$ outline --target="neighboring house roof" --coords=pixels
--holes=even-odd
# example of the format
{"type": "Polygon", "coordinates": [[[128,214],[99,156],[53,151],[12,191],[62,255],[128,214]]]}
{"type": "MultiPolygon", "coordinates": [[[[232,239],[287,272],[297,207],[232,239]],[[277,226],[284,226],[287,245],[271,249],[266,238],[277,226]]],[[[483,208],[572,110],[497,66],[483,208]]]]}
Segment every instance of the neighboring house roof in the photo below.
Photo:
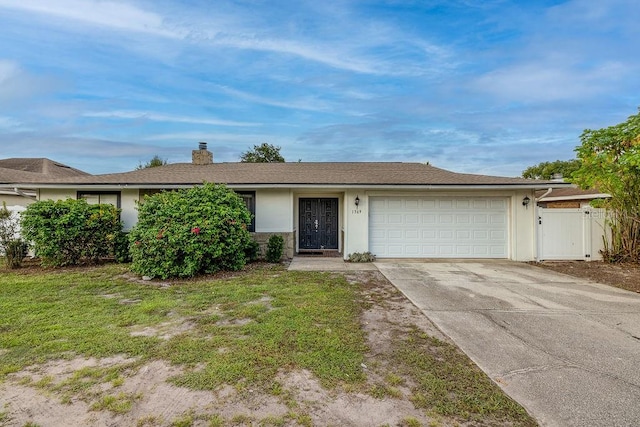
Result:
{"type": "Polygon", "coordinates": [[[19,177],[21,172],[33,173],[53,178],[58,178],[91,175],[86,172],[76,169],[64,164],[45,158],[9,158],[7,159],[0,159],[0,171],[1,175],[14,173],[19,177]]]}
{"type": "Polygon", "coordinates": [[[29,198],[35,198],[35,192],[29,186],[15,185],[17,183],[30,183],[43,182],[58,179],[67,179],[82,176],[91,176],[88,173],[46,158],[10,158],[6,159],[0,159],[0,194],[17,195],[29,198]],[[19,191],[16,187],[20,187],[23,191],[19,191]]]}
{"type": "Polygon", "coordinates": [[[605,198],[609,198],[612,196],[595,189],[584,190],[579,188],[572,187],[570,188],[554,188],[551,192],[547,193],[544,191],[537,192],[535,197],[539,197],[538,202],[562,201],[577,200],[589,200],[605,198]]]}
{"type": "Polygon", "coordinates": [[[456,173],[425,164],[417,163],[385,162],[331,162],[327,163],[298,162],[294,163],[215,163],[200,165],[189,163],[178,163],[121,173],[57,178],[45,177],[28,177],[14,184],[44,186],[126,186],[134,188],[147,188],[192,185],[205,182],[222,183],[230,185],[263,186],[430,186],[438,187],[499,186],[536,188],[563,187],[571,185],[550,181],[539,181],[527,179],[456,173]]]}

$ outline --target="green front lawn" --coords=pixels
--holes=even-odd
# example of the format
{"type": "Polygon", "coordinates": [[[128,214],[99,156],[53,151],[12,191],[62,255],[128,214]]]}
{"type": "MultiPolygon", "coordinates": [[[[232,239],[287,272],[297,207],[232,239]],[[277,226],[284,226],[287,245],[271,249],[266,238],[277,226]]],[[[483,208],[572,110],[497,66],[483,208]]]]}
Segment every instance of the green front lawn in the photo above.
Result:
{"type": "MultiPolygon", "coordinates": [[[[0,383],[8,380],[7,376],[28,367],[59,359],[121,357],[119,364],[81,368],[63,380],[47,376],[32,378],[25,376],[10,379],[55,395],[65,404],[78,398],[90,404],[91,410],[125,414],[144,397],[135,393],[126,393],[120,386],[151,360],[165,360],[181,367],[180,373],[169,380],[175,384],[197,390],[219,390],[225,385],[233,385],[239,392],[256,390],[281,399],[288,408],[299,408],[284,417],[301,425],[311,425],[308,411],[315,403],[295,401],[295,393],[278,381],[279,375],[307,369],[326,387],[340,393],[365,393],[377,399],[408,400],[432,420],[431,425],[447,424],[451,421],[481,425],[534,426],[535,422],[518,404],[509,398],[454,346],[427,335],[417,327],[393,316],[395,311],[409,302],[397,298],[391,285],[382,279],[364,283],[354,283],[337,274],[287,271],[281,266],[259,266],[247,271],[222,276],[168,283],[138,281],[122,264],[101,267],[60,270],[21,269],[0,271],[0,383]],[[375,325],[375,329],[387,331],[388,350],[369,349],[361,322],[363,312],[376,307],[389,313],[389,317],[375,325]],[[107,392],[95,392],[108,383],[107,392]]],[[[408,417],[404,425],[422,425],[418,420],[408,417]]],[[[187,414],[185,420],[199,416],[203,414],[187,414]]],[[[8,414],[0,411],[0,421],[8,414]]]]}
{"type": "Polygon", "coordinates": [[[364,379],[360,365],[363,360],[364,338],[359,326],[359,306],[357,302],[356,287],[343,279],[320,273],[291,273],[279,267],[260,269],[228,279],[192,281],[165,287],[126,281],[124,266],[107,266],[98,268],[32,274],[4,273],[0,281],[0,378],[30,365],[58,358],[124,356],[135,357],[141,362],[160,358],[188,367],[200,366],[174,379],[175,383],[197,389],[214,389],[222,384],[266,384],[281,368],[310,370],[326,385],[360,382],[364,379]],[[178,329],[179,333],[160,337],[172,329],[178,329]]]}

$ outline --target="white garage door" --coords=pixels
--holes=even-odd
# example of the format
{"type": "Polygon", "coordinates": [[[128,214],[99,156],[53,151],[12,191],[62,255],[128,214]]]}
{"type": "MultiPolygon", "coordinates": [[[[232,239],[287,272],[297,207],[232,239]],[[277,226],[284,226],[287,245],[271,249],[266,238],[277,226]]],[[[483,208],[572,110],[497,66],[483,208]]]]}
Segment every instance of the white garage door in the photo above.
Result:
{"type": "Polygon", "coordinates": [[[370,197],[369,226],[369,247],[371,252],[380,258],[508,258],[508,198],[471,197],[370,197]]]}

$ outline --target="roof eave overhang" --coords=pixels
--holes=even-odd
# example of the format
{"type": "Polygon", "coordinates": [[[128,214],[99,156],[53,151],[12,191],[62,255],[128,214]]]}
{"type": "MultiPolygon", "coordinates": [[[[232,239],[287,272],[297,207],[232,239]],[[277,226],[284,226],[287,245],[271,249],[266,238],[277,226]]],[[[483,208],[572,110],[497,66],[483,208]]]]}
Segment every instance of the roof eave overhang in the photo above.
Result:
{"type": "MultiPolygon", "coordinates": [[[[485,184],[404,184],[344,183],[323,184],[313,183],[223,183],[233,188],[288,188],[341,189],[420,190],[539,190],[553,188],[570,188],[575,186],[568,183],[507,183],[485,184]]],[[[23,183],[5,185],[15,188],[44,189],[89,189],[102,190],[125,189],[175,189],[192,187],[203,183],[175,183],[171,184],[163,183],[75,183],[23,183]]]]}

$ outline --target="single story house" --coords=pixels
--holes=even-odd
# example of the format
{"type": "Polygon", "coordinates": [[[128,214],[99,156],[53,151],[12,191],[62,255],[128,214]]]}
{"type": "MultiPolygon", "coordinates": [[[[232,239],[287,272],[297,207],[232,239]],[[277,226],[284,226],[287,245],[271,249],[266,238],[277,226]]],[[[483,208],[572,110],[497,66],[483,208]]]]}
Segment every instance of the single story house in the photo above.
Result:
{"type": "Polygon", "coordinates": [[[199,185],[205,182],[224,183],[241,195],[255,218],[249,228],[259,242],[264,242],[271,234],[281,234],[285,240],[285,254],[289,257],[301,252],[340,253],[346,258],[350,253],[370,251],[380,258],[492,258],[530,261],[536,258],[536,223],[535,190],[566,187],[570,184],[547,181],[456,173],[420,163],[383,162],[281,163],[215,163],[204,142],[193,152],[191,163],[179,163],[121,173],[48,179],[35,179],[4,183],[17,188],[35,188],[39,200],[49,199],[82,198],[94,203],[112,203],[121,208],[125,229],[129,229],[137,223],[136,204],[155,192],[199,185]]]}

